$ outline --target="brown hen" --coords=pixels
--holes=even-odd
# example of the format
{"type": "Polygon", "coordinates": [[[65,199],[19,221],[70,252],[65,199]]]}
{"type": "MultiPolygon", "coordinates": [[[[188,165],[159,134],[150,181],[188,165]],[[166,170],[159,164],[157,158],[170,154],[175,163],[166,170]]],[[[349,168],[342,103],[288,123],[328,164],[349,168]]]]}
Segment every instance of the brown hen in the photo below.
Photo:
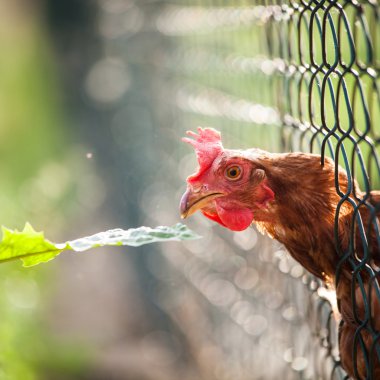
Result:
{"type": "Polygon", "coordinates": [[[380,191],[372,191],[369,196],[361,191],[356,181],[349,181],[345,171],[327,157],[321,166],[321,156],[303,153],[292,153],[274,154],[259,150],[231,150],[223,148],[219,131],[198,128],[198,134],[188,132],[190,137],[183,140],[194,146],[199,164],[198,172],[187,178],[187,190],[181,199],[181,217],[186,217],[199,210],[208,218],[234,231],[244,230],[253,223],[262,232],[281,242],[298,262],[311,273],[321,279],[331,288],[335,285],[338,304],[341,315],[340,332],[340,352],[342,365],[351,377],[362,379],[380,379],[380,297],[379,286],[380,248],[379,227],[380,205],[380,191]]]}

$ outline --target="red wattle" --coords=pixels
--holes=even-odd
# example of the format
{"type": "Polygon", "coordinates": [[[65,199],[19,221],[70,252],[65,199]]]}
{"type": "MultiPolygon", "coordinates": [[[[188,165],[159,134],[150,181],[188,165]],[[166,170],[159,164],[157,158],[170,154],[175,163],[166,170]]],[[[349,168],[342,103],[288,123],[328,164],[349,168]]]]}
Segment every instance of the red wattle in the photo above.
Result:
{"type": "Polygon", "coordinates": [[[240,231],[244,230],[250,226],[254,219],[253,213],[250,209],[246,208],[236,208],[226,209],[216,202],[216,207],[217,215],[221,222],[221,224],[233,231],[240,231]]]}
{"type": "Polygon", "coordinates": [[[212,214],[205,212],[207,211],[202,210],[201,212],[202,212],[204,216],[205,216],[213,221],[214,221],[220,224],[225,227],[226,227],[224,223],[222,221],[217,214],[212,214]]]}

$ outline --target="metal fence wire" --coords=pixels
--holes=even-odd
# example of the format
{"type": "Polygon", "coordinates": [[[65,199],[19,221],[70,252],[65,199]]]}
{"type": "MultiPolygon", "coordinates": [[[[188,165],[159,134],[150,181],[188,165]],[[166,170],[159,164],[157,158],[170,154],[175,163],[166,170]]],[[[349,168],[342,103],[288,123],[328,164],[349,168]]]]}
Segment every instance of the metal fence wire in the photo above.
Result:
{"type": "MultiPolygon", "coordinates": [[[[202,2],[190,1],[166,3],[156,20],[157,29],[172,43],[170,52],[163,61],[166,72],[172,77],[175,89],[173,98],[179,110],[178,123],[183,126],[210,125],[222,130],[236,147],[253,146],[274,150],[321,153],[322,163],[326,155],[335,160],[336,168],[340,165],[347,171],[349,181],[346,193],[341,188],[336,180],[336,190],[341,199],[337,207],[335,225],[335,241],[337,253],[341,259],[336,269],[336,286],[340,285],[342,268],[348,264],[353,276],[350,283],[353,318],[350,327],[341,323],[340,330],[349,353],[353,374],[357,378],[374,379],[380,356],[380,309],[379,268],[375,263],[374,257],[378,256],[380,243],[378,214],[380,205],[371,195],[371,191],[380,188],[379,144],[380,140],[380,92],[379,88],[380,46],[380,6],[377,0],[346,1],[342,0],[301,1],[264,0],[247,2],[212,1],[202,2]],[[354,210],[350,240],[347,244],[340,241],[339,218],[343,205],[351,203],[354,210]],[[370,220],[363,222],[359,210],[369,209],[370,220]],[[355,178],[360,184],[365,195],[357,194],[354,187],[355,178]],[[353,342],[343,334],[349,329],[353,342]],[[359,244],[363,253],[356,251],[359,244]]],[[[318,361],[314,361],[314,369],[308,372],[303,368],[301,378],[343,378],[335,337],[336,326],[331,308],[324,315],[324,291],[315,279],[305,276],[304,280],[318,301],[303,317],[316,320],[311,333],[324,350],[323,360],[332,364],[327,371],[316,368],[318,361]]],[[[292,363],[293,369],[304,364],[303,360],[295,360],[289,352],[284,357],[292,363]]]]}
{"type": "MultiPolygon", "coordinates": [[[[205,0],[140,1],[118,8],[122,2],[114,1],[117,13],[105,1],[100,19],[100,33],[106,41],[106,53],[122,60],[145,85],[133,92],[127,105],[114,117],[111,128],[116,137],[124,130],[125,119],[136,121],[143,131],[154,134],[154,149],[146,158],[154,168],[162,158],[175,174],[164,181],[162,170],[157,166],[156,174],[152,172],[141,196],[141,206],[147,224],[163,223],[179,218],[170,214],[172,199],[180,197],[186,177],[196,166],[194,154],[179,143],[179,136],[186,130],[200,126],[211,126],[222,131],[226,146],[233,148],[259,148],[274,152],[300,151],[318,153],[332,158],[348,172],[347,192],[335,186],[340,198],[336,213],[335,228],[336,253],[341,258],[336,270],[336,287],[342,280],[342,268],[350,268],[350,298],[353,317],[350,323],[340,326],[341,338],[348,329],[352,338],[344,341],[353,376],[359,379],[376,379],[374,369],[380,357],[380,322],[379,255],[380,242],[378,213],[380,206],[371,195],[371,190],[380,189],[379,145],[380,141],[380,6],[377,0],[255,0],[251,1],[205,0]],[[348,242],[342,242],[338,233],[340,212],[349,203],[355,209],[348,242]],[[355,178],[363,191],[360,195],[353,188],[355,178]],[[368,209],[369,220],[362,220],[361,212],[368,209]],[[147,104],[154,108],[149,115],[144,111],[147,104]],[[126,52],[121,48],[123,40],[128,42],[126,52]],[[167,194],[163,199],[154,194],[167,194]],[[156,209],[165,200],[162,210],[156,209]],[[179,175],[183,182],[175,182],[179,175]]],[[[203,235],[204,239],[186,244],[186,249],[172,245],[163,251],[170,272],[155,255],[147,255],[147,268],[154,278],[152,296],[156,305],[165,312],[175,327],[176,337],[190,353],[191,370],[188,378],[213,380],[292,379],[348,379],[341,365],[338,340],[339,316],[334,294],[289,257],[282,246],[252,229],[238,234],[224,230],[196,216],[187,223],[203,235]]],[[[131,80],[131,88],[138,85],[131,80]]]]}

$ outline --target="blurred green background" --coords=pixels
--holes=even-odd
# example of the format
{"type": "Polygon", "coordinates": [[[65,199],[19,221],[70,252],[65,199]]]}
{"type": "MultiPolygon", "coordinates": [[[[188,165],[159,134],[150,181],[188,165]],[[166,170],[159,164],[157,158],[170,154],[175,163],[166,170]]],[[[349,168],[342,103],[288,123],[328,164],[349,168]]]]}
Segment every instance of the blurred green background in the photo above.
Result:
{"type": "MultiPolygon", "coordinates": [[[[179,221],[177,207],[187,176],[197,167],[193,152],[179,140],[186,130],[202,125],[221,129],[226,147],[257,147],[271,151],[298,150],[319,152],[323,136],[335,126],[334,102],[326,95],[324,130],[319,128],[322,122],[320,93],[322,74],[313,83],[312,113],[308,108],[308,90],[312,74],[295,69],[310,64],[308,30],[311,12],[305,12],[297,32],[297,16],[268,23],[261,3],[214,1],[201,1],[65,0],[0,0],[0,166],[2,177],[0,188],[1,225],[21,229],[27,220],[38,230],[44,230],[48,238],[56,243],[115,227],[170,225],[179,221]]],[[[52,263],[25,270],[17,263],[0,266],[0,379],[91,379],[164,380],[179,379],[227,380],[325,378],[337,359],[336,340],[329,353],[332,360],[326,360],[319,343],[321,326],[336,332],[326,317],[332,310],[317,294],[319,285],[286,255],[282,247],[252,230],[240,234],[229,232],[196,216],[188,224],[205,237],[201,242],[122,249],[104,249],[84,255],[65,253],[52,263]]],[[[374,188],[379,187],[379,171],[370,143],[378,150],[380,121],[378,79],[371,71],[360,74],[366,107],[356,98],[354,120],[359,130],[351,132],[356,140],[366,125],[363,111],[368,105],[371,116],[367,139],[360,142],[374,188]]],[[[378,73],[379,56],[371,57],[353,8],[345,8],[350,22],[358,28],[355,41],[361,61],[378,73]]],[[[369,2],[363,2],[363,10],[375,53],[379,51],[378,27],[369,2]]],[[[321,37],[314,23],[314,59],[321,65],[321,37]]],[[[326,44],[329,64],[335,60],[332,33],[327,27],[326,44]]],[[[340,128],[351,128],[344,103],[341,99],[340,128]]],[[[347,62],[350,58],[348,39],[341,37],[341,54],[347,62]]],[[[355,79],[347,73],[346,82],[352,103],[354,97],[355,79]]],[[[345,141],[349,155],[354,153],[352,142],[345,141]]],[[[338,80],[333,74],[330,82],[337,92],[338,80]]],[[[332,10],[332,21],[337,25],[339,12],[332,10]]],[[[338,139],[330,138],[333,148],[338,139]]]]}

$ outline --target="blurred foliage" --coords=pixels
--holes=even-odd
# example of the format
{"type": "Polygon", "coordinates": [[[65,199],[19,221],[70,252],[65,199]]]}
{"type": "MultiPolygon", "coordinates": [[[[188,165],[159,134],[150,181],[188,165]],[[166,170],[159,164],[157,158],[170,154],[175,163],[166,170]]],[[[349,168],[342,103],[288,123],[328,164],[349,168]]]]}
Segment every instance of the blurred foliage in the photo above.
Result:
{"type": "MultiPolygon", "coordinates": [[[[58,88],[59,82],[47,33],[41,21],[40,8],[18,1],[0,3],[0,70],[1,74],[0,97],[0,170],[2,174],[0,193],[1,224],[19,226],[30,220],[37,225],[49,225],[54,235],[63,224],[65,214],[70,215],[74,190],[74,179],[70,173],[70,153],[77,154],[68,150],[66,133],[63,127],[68,120],[64,120],[58,88]]],[[[77,344],[64,344],[51,337],[44,314],[47,302],[54,288],[51,284],[54,268],[48,274],[44,268],[26,271],[8,263],[0,268],[1,285],[0,302],[0,379],[39,379],[52,365],[70,376],[81,372],[87,360],[86,351],[77,344]]]]}

